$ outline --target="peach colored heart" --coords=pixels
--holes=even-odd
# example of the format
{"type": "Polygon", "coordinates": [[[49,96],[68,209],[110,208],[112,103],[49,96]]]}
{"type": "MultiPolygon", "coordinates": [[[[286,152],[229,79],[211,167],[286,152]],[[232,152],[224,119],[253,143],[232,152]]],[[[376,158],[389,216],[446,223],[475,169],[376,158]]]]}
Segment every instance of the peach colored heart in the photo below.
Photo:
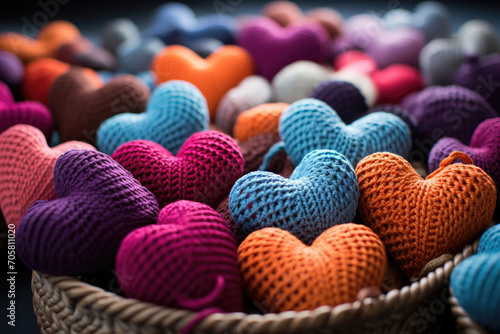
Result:
{"type": "Polygon", "coordinates": [[[65,152],[74,149],[81,149],[96,150],[93,146],[85,143],[73,141],[62,144],[50,149],[42,132],[36,128],[28,125],[16,125],[3,132],[0,136],[0,205],[7,225],[13,224],[16,228],[20,220],[29,207],[37,200],[52,200],[56,198],[53,174],[53,168],[58,157],[65,152]]]}

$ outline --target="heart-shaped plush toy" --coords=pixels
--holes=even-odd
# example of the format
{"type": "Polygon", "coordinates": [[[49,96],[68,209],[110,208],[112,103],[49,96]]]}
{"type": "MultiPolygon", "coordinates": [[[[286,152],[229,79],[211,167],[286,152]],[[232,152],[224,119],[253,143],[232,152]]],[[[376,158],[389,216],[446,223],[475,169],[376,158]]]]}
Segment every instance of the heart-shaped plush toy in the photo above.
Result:
{"type": "Polygon", "coordinates": [[[453,77],[456,71],[464,61],[465,55],[460,45],[456,39],[439,38],[431,41],[424,46],[419,56],[419,65],[421,74],[425,79],[426,84],[430,86],[433,85],[450,85],[453,77]]]}
{"type": "Polygon", "coordinates": [[[136,74],[150,69],[152,61],[156,55],[166,46],[160,39],[152,37],[148,38],[135,37],[124,42],[117,48],[117,56],[119,60],[119,68],[129,73],[136,74]]]}
{"type": "Polygon", "coordinates": [[[274,312],[312,310],[323,305],[334,306],[355,301],[358,291],[366,287],[380,288],[384,274],[387,259],[384,246],[375,233],[365,226],[351,223],[332,227],[321,234],[311,246],[307,246],[288,232],[275,228],[266,228],[249,235],[238,248],[238,257],[244,285],[250,296],[258,302],[262,309],[268,312],[274,312]]]}
{"type": "Polygon", "coordinates": [[[189,137],[175,156],[159,144],[144,140],[137,140],[129,142],[121,146],[113,153],[112,157],[128,170],[146,187],[155,194],[159,201],[161,207],[181,199],[202,202],[214,207],[228,194],[236,180],[243,175],[244,160],[239,148],[235,141],[230,137],[217,131],[208,130],[196,133],[189,137]]]}
{"type": "Polygon", "coordinates": [[[137,114],[126,113],[112,117],[104,122],[99,128],[97,134],[97,141],[99,149],[105,153],[110,154],[123,144],[132,140],[141,139],[151,140],[161,145],[175,155],[184,142],[191,134],[208,129],[209,117],[205,98],[197,88],[188,82],[178,81],[171,81],[160,85],[153,91],[145,113],[137,114]]]}
{"type": "Polygon", "coordinates": [[[50,57],[54,57],[56,52],[61,45],[79,39],[81,35],[77,27],[67,21],[52,21],[39,30],[37,35],[37,39],[32,39],[22,34],[11,32],[0,33],[0,50],[8,51],[13,53],[19,57],[25,64],[41,58],[50,57]]]}
{"type": "Polygon", "coordinates": [[[0,51],[0,80],[6,84],[11,87],[17,87],[21,82],[23,78],[24,74],[24,66],[20,59],[17,56],[10,52],[4,51],[0,51]]]}
{"type": "Polygon", "coordinates": [[[278,135],[278,126],[280,117],[284,110],[290,106],[286,103],[270,103],[268,104],[262,104],[246,111],[239,115],[234,126],[234,137],[239,141],[243,142],[259,134],[266,133],[270,133],[278,135]]]}
{"type": "Polygon", "coordinates": [[[29,208],[19,224],[16,235],[17,250],[20,257],[27,266],[43,273],[54,275],[72,275],[107,269],[112,266],[121,242],[129,232],[145,225],[155,223],[158,216],[159,209],[157,199],[127,171],[108,156],[100,152],[85,150],[72,150],[60,156],[54,166],[55,189],[58,198],[52,201],[38,201],[29,208]]]}
{"type": "Polygon", "coordinates": [[[54,186],[53,169],[57,158],[66,151],[74,149],[94,149],[91,145],[74,141],[65,143],[52,148],[48,147],[45,137],[41,131],[29,125],[16,125],[3,132],[0,136],[0,205],[7,224],[17,225],[29,206],[37,200],[51,200],[56,198],[54,186]]]}
{"type": "Polygon", "coordinates": [[[478,253],[500,253],[500,224],[497,224],[486,231],[481,237],[478,250],[478,253]]]}
{"type": "Polygon", "coordinates": [[[195,53],[186,47],[175,45],[167,47],[154,58],[152,65],[152,69],[156,76],[159,83],[171,80],[183,80],[191,83],[198,87],[207,100],[208,107],[210,111],[211,119],[215,119],[215,112],[220,101],[223,96],[227,91],[236,86],[245,78],[254,73],[254,67],[252,58],[248,52],[242,48],[237,46],[224,46],[220,48],[206,59],[201,58],[195,53]]]}
{"type": "Polygon", "coordinates": [[[460,151],[465,153],[473,160],[474,164],[486,172],[494,181],[497,187],[500,188],[500,117],[484,120],[475,130],[471,140],[470,145],[466,145],[455,138],[441,138],[432,148],[429,157],[428,167],[431,172],[439,168],[439,163],[454,151],[460,151]]]}
{"type": "Polygon", "coordinates": [[[318,24],[314,22],[306,22],[302,24],[289,26],[284,28],[280,26],[272,20],[267,18],[261,18],[250,21],[242,27],[237,36],[237,43],[250,52],[256,64],[258,73],[270,80],[285,66],[299,60],[308,60],[320,63],[325,62],[327,47],[329,39],[325,30],[318,24]],[[282,51],[287,49],[287,53],[282,51]]]}
{"type": "Polygon", "coordinates": [[[355,166],[363,158],[373,153],[386,151],[405,156],[409,154],[411,146],[411,133],[405,122],[395,115],[381,112],[370,114],[347,126],[332,108],[325,103],[319,100],[308,98],[294,103],[281,115],[279,129],[280,135],[285,144],[285,148],[295,166],[298,165],[303,157],[308,153],[316,149],[332,149],[341,153],[355,166]]]}
{"type": "Polygon", "coordinates": [[[479,236],[490,223],[495,208],[497,192],[493,180],[479,167],[472,165],[472,160],[462,152],[453,152],[450,156],[442,161],[439,168],[423,180],[408,162],[401,157],[390,153],[375,153],[362,160],[356,168],[360,189],[359,211],[364,222],[374,230],[408,277],[418,277],[421,271],[428,262],[444,254],[456,254],[467,244],[479,236]],[[467,164],[452,164],[458,157],[467,164]]]}
{"type": "Polygon", "coordinates": [[[332,226],[352,222],[355,215],[359,194],[354,170],[346,158],[337,152],[329,150],[315,150],[308,154],[295,169],[289,179],[270,172],[252,172],[239,179],[231,190],[229,197],[229,207],[234,220],[241,230],[248,234],[266,227],[277,227],[289,231],[303,242],[310,245],[319,235],[332,226]]]}
{"type": "Polygon", "coordinates": [[[54,82],[49,93],[49,106],[54,116],[62,143],[69,140],[88,140],[88,134],[95,133],[102,122],[119,113],[140,113],[144,111],[150,94],[148,87],[136,77],[131,75],[123,75],[115,77],[112,81],[97,90],[93,84],[82,71],[73,70],[58,77],[54,82]]]}
{"type": "Polygon", "coordinates": [[[127,18],[120,18],[109,21],[104,28],[101,33],[100,40],[102,47],[109,51],[116,56],[119,45],[127,41],[140,37],[140,30],[134,22],[127,18]]]}
{"type": "Polygon", "coordinates": [[[227,312],[241,312],[243,308],[243,301],[241,281],[237,258],[237,250],[234,238],[224,219],[216,211],[205,204],[188,201],[177,201],[162,209],[158,217],[158,224],[141,228],[130,233],[121,244],[116,260],[116,270],[118,282],[128,297],[169,307],[198,311],[215,306],[227,312]]]}
{"type": "Polygon", "coordinates": [[[385,68],[385,69],[373,72],[370,76],[378,90],[379,96],[378,94],[377,104],[391,103],[392,104],[399,104],[402,99],[409,94],[424,89],[424,84],[423,79],[418,69],[408,65],[400,64],[394,64],[385,68]]]}
{"type": "Polygon", "coordinates": [[[15,102],[9,87],[0,81],[0,134],[10,127],[17,124],[25,124],[33,126],[41,130],[45,136],[50,140],[54,125],[54,120],[49,109],[40,103],[35,101],[27,101],[15,102]]]}
{"type": "Polygon", "coordinates": [[[73,65],[91,68],[95,70],[107,70],[111,71],[116,70],[116,58],[107,50],[96,46],[89,40],[83,37],[77,40],[63,44],[57,50],[55,58],[67,63],[73,65]]]}
{"type": "Polygon", "coordinates": [[[369,55],[361,51],[357,50],[351,50],[343,52],[334,59],[333,65],[336,71],[343,70],[347,70],[369,75],[370,74],[379,69],[377,64],[373,58],[369,55]]]}

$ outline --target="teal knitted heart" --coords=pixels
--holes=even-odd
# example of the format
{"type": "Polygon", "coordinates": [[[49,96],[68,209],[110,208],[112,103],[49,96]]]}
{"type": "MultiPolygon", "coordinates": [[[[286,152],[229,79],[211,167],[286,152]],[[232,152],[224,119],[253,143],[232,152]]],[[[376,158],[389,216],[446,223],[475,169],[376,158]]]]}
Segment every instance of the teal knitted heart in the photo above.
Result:
{"type": "Polygon", "coordinates": [[[123,113],[110,118],[99,127],[97,135],[97,142],[99,150],[110,155],[121,145],[132,140],[145,139],[158,143],[172,153],[176,154],[186,139],[194,133],[208,129],[209,121],[209,115],[206,100],[197,87],[187,82],[181,81],[170,81],[156,87],[149,101],[146,111],[140,114],[123,113]]]}
{"type": "Polygon", "coordinates": [[[479,246],[478,253],[500,253],[500,223],[488,229],[481,237],[479,246]]]}
{"type": "Polygon", "coordinates": [[[315,150],[306,156],[288,179],[274,173],[258,171],[249,173],[238,180],[233,187],[229,196],[229,208],[233,219],[240,229],[247,234],[268,227],[274,227],[287,230],[305,243],[310,245],[322,232],[335,225],[352,222],[355,215],[359,196],[357,177],[352,167],[345,157],[335,151],[329,150],[315,150]]]}
{"type": "Polygon", "coordinates": [[[332,108],[318,99],[306,98],[293,103],[282,115],[280,119],[279,130],[281,138],[284,143],[286,151],[294,164],[298,165],[303,157],[308,153],[316,149],[328,149],[335,150],[344,155],[354,167],[363,158],[376,152],[391,152],[407,158],[411,147],[411,132],[405,122],[395,115],[383,112],[372,113],[350,124],[346,125],[332,108]]]}

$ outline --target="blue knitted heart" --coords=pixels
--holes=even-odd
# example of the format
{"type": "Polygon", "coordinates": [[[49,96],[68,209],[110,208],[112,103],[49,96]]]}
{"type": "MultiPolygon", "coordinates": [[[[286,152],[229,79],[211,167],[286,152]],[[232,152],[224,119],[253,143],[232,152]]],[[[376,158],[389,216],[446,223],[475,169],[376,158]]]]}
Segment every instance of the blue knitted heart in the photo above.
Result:
{"type": "Polygon", "coordinates": [[[209,115],[206,100],[197,87],[187,82],[181,81],[170,81],[158,86],[153,92],[145,112],[140,114],[123,113],[110,118],[103,123],[98,130],[97,137],[98,150],[110,155],[120,146],[126,142],[138,139],[146,139],[158,143],[175,155],[186,139],[195,132],[207,130],[209,123],[209,115]]]}
{"type": "Polygon", "coordinates": [[[411,132],[405,122],[395,115],[383,112],[372,113],[358,120],[347,126],[332,108],[322,101],[316,99],[308,98],[293,103],[281,116],[279,127],[280,136],[284,143],[286,151],[294,164],[298,165],[303,157],[308,153],[316,149],[328,149],[335,150],[342,154],[355,166],[363,158],[376,152],[391,152],[407,158],[411,147],[411,132]]]}
{"type": "Polygon", "coordinates": [[[356,174],[347,159],[337,152],[330,150],[315,150],[306,156],[288,179],[273,173],[259,171],[249,173],[238,180],[233,187],[229,196],[229,208],[233,219],[240,229],[247,234],[266,227],[275,227],[287,230],[305,243],[310,245],[322,232],[335,225],[352,222],[355,215],[359,194],[356,174]]]}
{"type": "Polygon", "coordinates": [[[492,227],[485,232],[481,238],[479,246],[478,253],[500,253],[500,224],[499,224],[492,227]]]}

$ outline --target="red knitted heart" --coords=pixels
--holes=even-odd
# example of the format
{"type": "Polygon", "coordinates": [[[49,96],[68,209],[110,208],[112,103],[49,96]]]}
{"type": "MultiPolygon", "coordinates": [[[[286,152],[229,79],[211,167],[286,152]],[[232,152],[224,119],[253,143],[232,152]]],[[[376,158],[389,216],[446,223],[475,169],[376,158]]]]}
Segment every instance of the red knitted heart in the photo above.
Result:
{"type": "Polygon", "coordinates": [[[391,103],[392,104],[399,104],[404,97],[413,92],[419,91],[423,89],[424,85],[422,77],[419,71],[415,68],[411,66],[403,64],[395,64],[389,66],[382,70],[371,73],[371,78],[378,89],[379,94],[377,104],[391,103]]]}
{"type": "Polygon", "coordinates": [[[0,135],[0,206],[7,224],[17,225],[29,206],[37,200],[52,200],[56,198],[53,176],[53,168],[58,157],[65,152],[74,149],[96,150],[93,146],[80,142],[68,142],[52,148],[48,147],[45,137],[41,131],[29,125],[15,125],[0,135]]]}
{"type": "Polygon", "coordinates": [[[113,153],[112,158],[116,160],[157,197],[161,207],[181,199],[206,203],[215,208],[224,196],[228,195],[234,183],[243,175],[244,159],[237,144],[231,137],[216,131],[210,130],[196,133],[189,137],[175,157],[161,145],[145,140],[136,140],[123,144],[113,153]]]}

